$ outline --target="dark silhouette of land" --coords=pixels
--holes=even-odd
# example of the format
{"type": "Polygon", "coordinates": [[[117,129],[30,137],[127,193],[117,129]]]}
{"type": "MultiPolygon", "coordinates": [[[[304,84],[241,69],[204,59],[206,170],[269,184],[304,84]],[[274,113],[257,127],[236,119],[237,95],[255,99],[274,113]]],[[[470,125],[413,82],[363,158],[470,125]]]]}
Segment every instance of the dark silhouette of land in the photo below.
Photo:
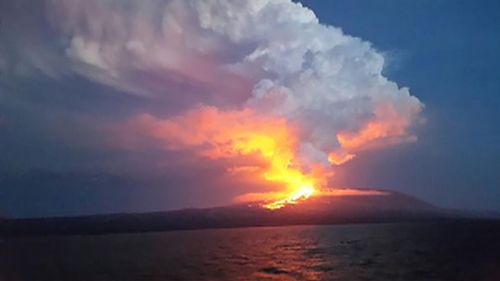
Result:
{"type": "Polygon", "coordinates": [[[376,223],[452,219],[463,217],[463,213],[443,209],[432,205],[410,196],[401,193],[387,192],[386,195],[369,195],[314,197],[295,205],[291,205],[281,209],[272,211],[262,208],[259,203],[249,203],[210,208],[195,208],[161,212],[126,214],[114,214],[73,217],[64,217],[21,219],[6,219],[0,220],[0,236],[46,235],[57,234],[63,235],[78,234],[97,234],[160,231],[184,230],[210,228],[221,228],[315,224],[370,223],[376,223]]]}

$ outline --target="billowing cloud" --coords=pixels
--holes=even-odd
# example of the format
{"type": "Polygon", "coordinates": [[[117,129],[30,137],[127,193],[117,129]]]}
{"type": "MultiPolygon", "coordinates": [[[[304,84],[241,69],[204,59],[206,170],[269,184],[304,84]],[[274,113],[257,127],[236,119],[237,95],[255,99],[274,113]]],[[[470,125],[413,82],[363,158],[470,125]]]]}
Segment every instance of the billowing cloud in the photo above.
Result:
{"type": "Polygon", "coordinates": [[[58,47],[50,53],[52,66],[41,68],[65,74],[75,74],[130,94],[155,99],[167,98],[179,106],[177,110],[158,114],[147,112],[132,117],[118,126],[130,128],[131,134],[157,139],[168,150],[190,150],[201,157],[229,159],[235,163],[229,172],[244,171],[255,173],[270,181],[295,185],[318,184],[318,179],[330,174],[331,166],[340,165],[354,158],[358,152],[417,140],[411,131],[424,105],[405,88],[383,77],[384,57],[367,42],[345,34],[338,28],[321,24],[311,10],[289,0],[207,1],[121,1],[50,1],[46,3],[46,15],[58,47]],[[250,157],[256,163],[241,162],[240,157],[250,157]]]}

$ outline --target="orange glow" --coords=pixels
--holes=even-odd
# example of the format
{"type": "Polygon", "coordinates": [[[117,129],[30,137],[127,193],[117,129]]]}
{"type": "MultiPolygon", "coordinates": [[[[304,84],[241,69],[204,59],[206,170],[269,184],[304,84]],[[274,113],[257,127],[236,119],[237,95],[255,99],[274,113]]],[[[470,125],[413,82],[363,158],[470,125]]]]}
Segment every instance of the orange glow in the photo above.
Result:
{"type": "Polygon", "coordinates": [[[298,188],[298,189],[287,196],[285,198],[274,201],[270,203],[265,204],[262,206],[268,209],[273,210],[279,209],[286,206],[287,205],[291,205],[296,204],[311,197],[316,191],[314,187],[310,186],[303,186],[298,188]]]}
{"type": "MultiPolygon", "coordinates": [[[[407,135],[407,130],[411,123],[411,119],[406,116],[402,116],[391,104],[382,104],[375,111],[375,118],[364,124],[358,131],[345,131],[337,133],[336,137],[341,147],[338,152],[330,152],[328,161],[334,165],[340,165],[352,159],[356,156],[355,152],[379,148],[396,144],[416,141],[416,137],[412,135],[407,135]]],[[[418,112],[421,108],[413,108],[412,111],[418,112]]]]}
{"type": "Polygon", "coordinates": [[[322,189],[319,195],[324,196],[366,196],[383,195],[387,195],[387,192],[382,191],[378,190],[363,189],[343,188],[338,188],[334,189],[322,189]]]}
{"type": "Polygon", "coordinates": [[[241,165],[227,169],[231,173],[249,173],[255,175],[259,179],[282,186],[284,190],[280,192],[270,193],[264,199],[263,207],[274,210],[289,204],[295,204],[312,196],[317,188],[321,185],[325,174],[320,167],[312,167],[308,173],[303,172],[296,156],[298,142],[293,128],[283,119],[258,116],[249,110],[221,112],[211,107],[205,107],[168,120],[158,120],[149,115],[143,116],[140,121],[145,126],[150,128],[150,132],[157,138],[167,140],[167,146],[172,148],[188,146],[199,148],[198,152],[203,156],[214,159],[231,158],[242,156],[251,156],[259,158],[260,165],[241,165]]]}
{"type": "MultiPolygon", "coordinates": [[[[361,150],[404,142],[413,141],[416,137],[407,135],[406,131],[412,121],[408,117],[403,116],[390,104],[381,104],[375,111],[376,118],[371,121],[366,123],[358,132],[342,132],[337,134],[337,138],[342,147],[347,150],[361,150]]],[[[411,109],[416,112],[420,111],[420,108],[411,109]]]]}
{"type": "MultiPolygon", "coordinates": [[[[259,114],[249,109],[221,111],[214,107],[201,106],[195,109],[167,119],[158,119],[150,115],[143,115],[135,120],[137,126],[146,130],[148,134],[160,140],[169,149],[191,149],[200,156],[212,159],[225,159],[233,165],[226,170],[229,174],[242,180],[246,180],[253,184],[275,188],[274,192],[250,193],[237,197],[239,201],[263,202],[262,207],[272,210],[299,203],[313,196],[354,194],[360,192],[349,190],[324,191],[329,173],[321,164],[311,164],[305,167],[298,156],[299,134],[290,122],[283,118],[259,114]]],[[[414,140],[405,133],[410,121],[401,117],[389,106],[380,108],[376,113],[377,118],[368,122],[355,131],[337,132],[336,137],[341,146],[328,153],[328,161],[333,165],[341,165],[354,158],[356,153],[365,149],[414,140]]]]}
{"type": "Polygon", "coordinates": [[[331,152],[328,157],[328,160],[331,164],[336,165],[340,165],[346,163],[356,157],[354,156],[356,155],[343,152],[338,153],[336,152],[331,152]]]}

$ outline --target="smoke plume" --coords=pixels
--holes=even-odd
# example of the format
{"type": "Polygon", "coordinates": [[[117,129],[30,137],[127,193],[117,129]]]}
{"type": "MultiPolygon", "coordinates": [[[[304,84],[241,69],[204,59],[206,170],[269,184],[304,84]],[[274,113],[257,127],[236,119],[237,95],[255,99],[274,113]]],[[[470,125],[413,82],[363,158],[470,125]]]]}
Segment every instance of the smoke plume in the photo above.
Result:
{"type": "Polygon", "coordinates": [[[418,119],[423,106],[416,97],[383,76],[384,58],[369,42],[344,34],[340,28],[321,24],[313,12],[300,4],[288,0],[150,1],[111,1],[47,1],[46,12],[52,30],[58,39],[57,67],[59,75],[77,74],[129,94],[155,99],[166,98],[174,103],[174,110],[160,114],[145,112],[131,118],[124,125],[136,134],[153,138],[161,142],[164,149],[190,150],[198,156],[233,161],[228,173],[252,173],[262,179],[295,188],[299,186],[323,186],[325,178],[339,165],[353,159],[360,151],[415,141],[410,129],[418,119]],[[241,157],[250,158],[242,164],[241,157]]]}

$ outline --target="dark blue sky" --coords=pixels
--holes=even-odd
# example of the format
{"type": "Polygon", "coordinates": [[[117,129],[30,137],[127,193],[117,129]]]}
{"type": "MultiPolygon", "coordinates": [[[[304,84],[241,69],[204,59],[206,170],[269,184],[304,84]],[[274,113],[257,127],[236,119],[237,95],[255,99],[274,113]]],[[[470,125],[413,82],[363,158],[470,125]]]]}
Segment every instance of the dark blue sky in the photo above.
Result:
{"type": "Polygon", "coordinates": [[[322,22],[341,27],[346,33],[363,38],[373,43],[376,48],[388,54],[390,59],[386,74],[400,85],[408,86],[412,94],[418,97],[426,106],[424,113],[426,124],[420,128],[419,141],[414,144],[368,155],[361,161],[353,161],[344,167],[349,175],[346,182],[355,186],[376,186],[399,190],[413,194],[437,204],[456,207],[493,209],[500,210],[500,77],[498,68],[500,64],[500,35],[500,2],[496,1],[354,1],[303,1],[305,5],[313,9],[322,22]]]}
{"type": "MultiPolygon", "coordinates": [[[[223,164],[193,158],[181,152],[162,152],[155,148],[131,151],[108,143],[103,131],[108,131],[107,124],[142,112],[146,109],[159,115],[180,110],[186,105],[170,98],[152,99],[134,95],[122,95],[120,89],[93,81],[74,73],[59,75],[63,67],[51,69],[47,61],[61,67],[65,63],[48,52],[43,54],[40,68],[55,75],[31,75],[29,68],[20,63],[15,69],[2,67],[15,60],[26,61],[32,57],[17,57],[17,47],[22,46],[24,53],[39,54],[48,45],[55,49],[59,46],[53,31],[45,26],[47,20],[42,8],[22,2],[17,6],[4,3],[0,6],[2,21],[0,30],[0,83],[0,215],[24,216],[69,215],[109,212],[124,212],[172,209],[190,206],[206,206],[230,203],[233,197],[245,191],[245,186],[235,184],[229,189],[223,186],[223,164]]],[[[346,33],[371,42],[374,48],[384,54],[387,62],[384,74],[400,86],[409,87],[411,93],[426,105],[422,115],[426,121],[416,127],[417,142],[379,150],[359,153],[356,159],[338,168],[331,184],[337,186],[380,188],[408,193],[438,205],[454,208],[500,210],[500,79],[498,67],[500,63],[500,1],[396,1],[371,1],[367,0],[323,1],[302,2],[315,12],[321,23],[340,27],[346,33]]],[[[156,77],[143,77],[154,85],[156,77]]]]}

